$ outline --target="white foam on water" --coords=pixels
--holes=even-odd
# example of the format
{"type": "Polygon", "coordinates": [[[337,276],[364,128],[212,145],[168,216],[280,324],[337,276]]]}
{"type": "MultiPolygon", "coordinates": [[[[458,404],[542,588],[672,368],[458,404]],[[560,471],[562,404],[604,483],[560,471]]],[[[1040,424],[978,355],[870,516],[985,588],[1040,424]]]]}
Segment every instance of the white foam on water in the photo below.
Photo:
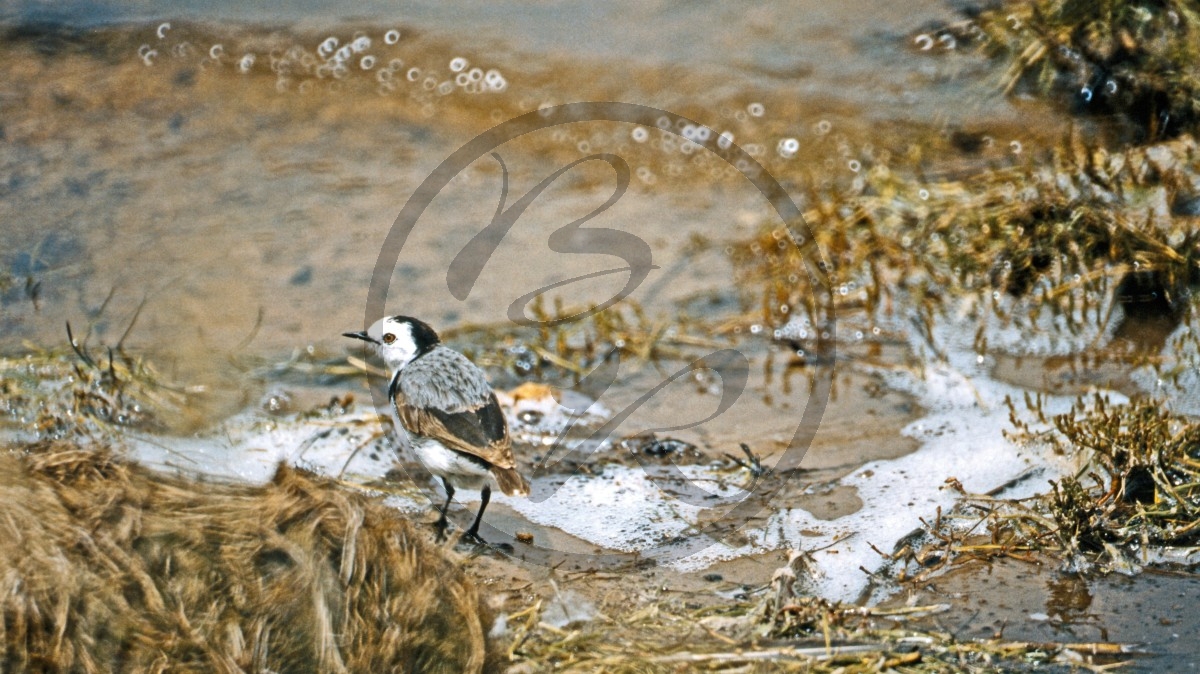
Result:
{"type": "MultiPolygon", "coordinates": [[[[390,435],[380,435],[387,427],[382,428],[375,414],[352,413],[329,418],[307,418],[302,415],[278,418],[255,412],[244,412],[223,422],[214,431],[189,437],[162,436],[131,433],[124,438],[125,449],[130,459],[149,467],[196,477],[223,479],[252,484],[262,484],[271,480],[281,462],[298,466],[324,476],[362,482],[383,478],[395,463],[390,435]]],[[[388,503],[402,510],[416,510],[425,507],[424,503],[403,496],[391,495],[388,503]]]]}
{"type": "MultiPolygon", "coordinates": [[[[1072,471],[1076,466],[1042,446],[1015,442],[1004,435],[1012,430],[1005,398],[1010,397],[1022,408],[1026,390],[991,379],[986,358],[981,361],[970,347],[971,330],[949,327],[934,331],[947,356],[947,362],[929,364],[923,373],[900,370],[879,370],[888,387],[911,394],[928,413],[905,428],[903,434],[920,442],[919,450],[897,459],[868,462],[839,482],[855,489],[863,505],[856,513],[825,521],[800,508],[780,508],[762,524],[741,529],[749,543],[736,548],[719,542],[679,560],[667,542],[694,531],[705,508],[682,503],[670,495],[670,488],[636,468],[607,467],[601,476],[571,478],[545,501],[505,499],[510,506],[535,523],[556,527],[584,540],[613,550],[650,552],[662,562],[681,571],[699,571],[716,562],[779,548],[814,550],[815,572],[807,581],[811,592],[829,599],[852,601],[861,597],[870,580],[864,570],[877,571],[885,561],[873,547],[888,553],[900,539],[956,504],[960,495],[946,484],[953,477],[970,493],[986,493],[1016,480],[1003,496],[1023,497],[1048,491],[1049,481],[1072,471]]],[[[736,487],[711,487],[730,478],[713,467],[682,468],[686,476],[724,498],[736,494],[736,487]]],[[[1075,400],[1073,396],[1042,396],[1046,416],[1068,412],[1075,400]]],[[[1110,392],[1109,399],[1120,403],[1124,397],[1110,392]]]]}

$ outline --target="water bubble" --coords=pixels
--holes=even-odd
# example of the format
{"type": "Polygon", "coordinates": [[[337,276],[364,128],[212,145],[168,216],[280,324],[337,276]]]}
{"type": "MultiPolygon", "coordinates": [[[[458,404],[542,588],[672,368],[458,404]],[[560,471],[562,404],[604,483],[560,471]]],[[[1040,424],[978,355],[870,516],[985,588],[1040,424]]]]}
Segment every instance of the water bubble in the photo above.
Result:
{"type": "Polygon", "coordinates": [[[694,140],[696,131],[696,126],[689,124],[685,124],[681,131],[681,135],[687,140],[694,140]]]}
{"type": "Polygon", "coordinates": [[[339,63],[333,67],[331,71],[335,79],[341,79],[345,78],[348,74],[348,69],[343,63],[339,63]]]}
{"type": "Polygon", "coordinates": [[[470,79],[467,73],[460,72],[456,75],[455,79],[455,83],[460,87],[464,87],[470,84],[470,79]]]}
{"type": "Polygon", "coordinates": [[[923,51],[927,51],[931,49],[934,43],[932,37],[927,34],[920,34],[913,40],[917,47],[923,51]]]}
{"type": "Polygon", "coordinates": [[[631,136],[634,141],[640,143],[644,143],[649,137],[648,131],[642,127],[637,127],[631,132],[631,136]]]}
{"type": "Polygon", "coordinates": [[[707,126],[700,126],[696,128],[695,135],[695,140],[700,143],[708,142],[713,132],[707,126]]]}
{"type": "Polygon", "coordinates": [[[394,58],[389,61],[388,65],[388,69],[394,72],[398,71],[403,68],[404,62],[402,59],[394,58]]]}
{"type": "Polygon", "coordinates": [[[757,157],[761,156],[765,153],[766,149],[762,144],[749,144],[744,147],[745,151],[752,157],[757,157]]]}
{"type": "Polygon", "coordinates": [[[366,55],[361,58],[360,63],[361,69],[366,70],[371,70],[375,66],[376,62],[376,58],[371,55],[366,55]]]}
{"type": "Polygon", "coordinates": [[[344,46],[337,50],[334,56],[334,60],[341,62],[348,61],[354,53],[350,46],[344,46]]]}
{"type": "Polygon", "coordinates": [[[650,185],[656,183],[656,176],[648,167],[642,166],[636,169],[635,174],[644,184],[650,185]]]}
{"type": "Polygon", "coordinates": [[[1022,23],[1019,17],[1018,18],[1015,14],[1011,14],[1006,17],[1006,19],[1012,30],[1018,30],[1022,27],[1022,23]]]}
{"type": "Polygon", "coordinates": [[[1118,85],[1116,81],[1112,79],[1108,79],[1106,83],[1106,91],[1111,95],[1116,94],[1118,90],[1118,85]]]}
{"type": "Polygon", "coordinates": [[[1093,97],[1093,93],[1092,89],[1088,86],[1084,86],[1080,91],[1080,95],[1085,102],[1090,102],[1093,97]]]}
{"type": "Polygon", "coordinates": [[[406,74],[406,78],[411,82],[416,82],[420,78],[421,72],[419,68],[413,67],[408,70],[406,74]]]}
{"type": "Polygon", "coordinates": [[[357,54],[369,49],[372,43],[371,38],[364,36],[362,36],[355,39],[350,46],[352,51],[357,54]]]}
{"type": "Polygon", "coordinates": [[[386,32],[384,36],[384,40],[385,44],[392,45],[396,44],[400,38],[400,31],[393,29],[386,32]]]}
{"type": "Polygon", "coordinates": [[[718,138],[717,143],[719,148],[723,150],[729,149],[732,145],[735,136],[730,131],[724,131],[718,138]]]}
{"type": "Polygon", "coordinates": [[[795,138],[783,138],[779,143],[780,149],[786,152],[794,154],[800,147],[799,141],[795,138]]]}
{"type": "Polygon", "coordinates": [[[219,44],[213,44],[209,51],[209,57],[215,60],[219,60],[224,54],[224,50],[223,45],[219,44]]]}
{"type": "Polygon", "coordinates": [[[337,47],[339,43],[338,38],[331,36],[325,39],[318,47],[317,52],[323,58],[327,58],[329,54],[333,52],[337,47]]]}
{"type": "Polygon", "coordinates": [[[821,135],[825,135],[829,133],[832,129],[832,123],[827,120],[820,120],[814,127],[817,134],[821,135]]]}
{"type": "Polygon", "coordinates": [[[507,87],[507,82],[500,72],[495,70],[489,70],[484,79],[484,85],[489,89],[493,91],[500,92],[504,91],[507,87]]]}
{"type": "Polygon", "coordinates": [[[1021,154],[1023,148],[1021,142],[1016,140],[1010,141],[1010,147],[1013,154],[1021,154]]]}
{"type": "Polygon", "coordinates": [[[921,200],[928,200],[930,196],[929,190],[925,189],[919,189],[918,195],[921,200]]]}
{"type": "Polygon", "coordinates": [[[954,50],[956,47],[956,42],[955,38],[951,35],[947,33],[940,36],[938,40],[947,50],[954,50]]]}
{"type": "Polygon", "coordinates": [[[664,115],[659,117],[656,121],[656,125],[659,129],[663,130],[667,130],[671,128],[671,122],[670,118],[664,115]]]}
{"type": "Polygon", "coordinates": [[[256,60],[255,54],[251,53],[247,53],[239,60],[239,71],[243,74],[249,73],[253,66],[256,60]]]}
{"type": "Polygon", "coordinates": [[[471,69],[468,73],[469,78],[471,82],[479,82],[483,80],[484,76],[484,71],[480,68],[476,67],[471,69]]]}
{"type": "Polygon", "coordinates": [[[754,117],[761,117],[765,114],[765,109],[762,103],[756,102],[752,102],[747,107],[747,112],[754,117]]]}
{"type": "Polygon", "coordinates": [[[427,91],[432,91],[436,89],[438,85],[438,82],[435,77],[431,76],[427,76],[422,82],[422,87],[427,91]]]}
{"type": "Polygon", "coordinates": [[[156,34],[159,39],[164,39],[167,31],[171,29],[171,22],[164,22],[157,27],[156,34]]]}
{"type": "Polygon", "coordinates": [[[147,53],[151,50],[150,44],[142,44],[138,49],[137,53],[139,57],[144,58],[147,53]]]}
{"type": "Polygon", "coordinates": [[[454,82],[450,80],[442,81],[437,87],[438,94],[445,96],[453,92],[455,87],[454,82]]]}
{"type": "Polygon", "coordinates": [[[580,141],[577,145],[577,150],[581,153],[590,153],[591,147],[588,141],[580,141]]]}
{"type": "Polygon", "coordinates": [[[455,57],[449,62],[449,67],[452,72],[457,73],[464,71],[468,67],[469,63],[468,60],[462,57],[455,57]]]}
{"type": "Polygon", "coordinates": [[[857,160],[852,160],[847,163],[849,168],[852,172],[857,173],[861,170],[861,163],[857,160]]]}
{"type": "Polygon", "coordinates": [[[142,56],[143,63],[147,66],[152,66],[154,58],[156,58],[158,54],[158,51],[153,49],[148,49],[142,56]]]}

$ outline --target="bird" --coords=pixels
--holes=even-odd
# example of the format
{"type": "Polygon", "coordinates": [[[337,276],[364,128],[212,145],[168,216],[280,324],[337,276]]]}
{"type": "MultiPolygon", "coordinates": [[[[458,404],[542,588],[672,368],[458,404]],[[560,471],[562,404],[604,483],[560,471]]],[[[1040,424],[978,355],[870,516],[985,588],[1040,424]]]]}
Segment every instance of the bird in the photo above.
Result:
{"type": "Polygon", "coordinates": [[[447,494],[437,523],[439,540],[444,538],[448,525],[447,512],[456,489],[480,489],[481,504],[472,525],[464,535],[468,539],[483,543],[478,530],[494,484],[506,495],[529,495],[529,483],[517,472],[507,421],[484,372],[461,353],[443,345],[435,330],[425,322],[409,316],[398,315],[381,318],[364,331],[342,333],[346,337],[365,341],[381,357],[390,373],[388,393],[393,421],[407,435],[414,453],[429,472],[441,480],[447,494]]]}

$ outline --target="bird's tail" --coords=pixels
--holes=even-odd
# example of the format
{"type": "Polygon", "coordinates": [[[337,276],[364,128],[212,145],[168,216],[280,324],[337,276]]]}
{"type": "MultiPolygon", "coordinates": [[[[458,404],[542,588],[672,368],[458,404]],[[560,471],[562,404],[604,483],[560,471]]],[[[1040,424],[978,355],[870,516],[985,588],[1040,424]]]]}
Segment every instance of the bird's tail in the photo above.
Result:
{"type": "Polygon", "coordinates": [[[525,496],[529,494],[529,484],[515,469],[509,468],[493,467],[492,472],[501,491],[506,495],[513,496],[525,496]]]}

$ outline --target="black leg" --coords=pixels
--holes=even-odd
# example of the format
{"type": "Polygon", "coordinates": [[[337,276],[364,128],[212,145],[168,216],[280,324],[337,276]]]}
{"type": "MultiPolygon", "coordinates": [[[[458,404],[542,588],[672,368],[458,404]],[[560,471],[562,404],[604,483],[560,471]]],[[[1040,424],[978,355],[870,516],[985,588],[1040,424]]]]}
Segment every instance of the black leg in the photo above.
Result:
{"type": "Polygon", "coordinates": [[[490,485],[486,484],[482,487],[481,494],[481,504],[473,524],[466,533],[467,538],[482,542],[478,535],[478,531],[482,518],[484,512],[490,500],[490,496],[491,492],[490,485]]]}
{"type": "Polygon", "coordinates": [[[447,495],[445,503],[440,511],[440,517],[436,524],[438,531],[437,539],[440,541],[445,539],[448,526],[448,519],[447,512],[455,491],[453,487],[447,479],[443,476],[442,481],[447,495]]]}

